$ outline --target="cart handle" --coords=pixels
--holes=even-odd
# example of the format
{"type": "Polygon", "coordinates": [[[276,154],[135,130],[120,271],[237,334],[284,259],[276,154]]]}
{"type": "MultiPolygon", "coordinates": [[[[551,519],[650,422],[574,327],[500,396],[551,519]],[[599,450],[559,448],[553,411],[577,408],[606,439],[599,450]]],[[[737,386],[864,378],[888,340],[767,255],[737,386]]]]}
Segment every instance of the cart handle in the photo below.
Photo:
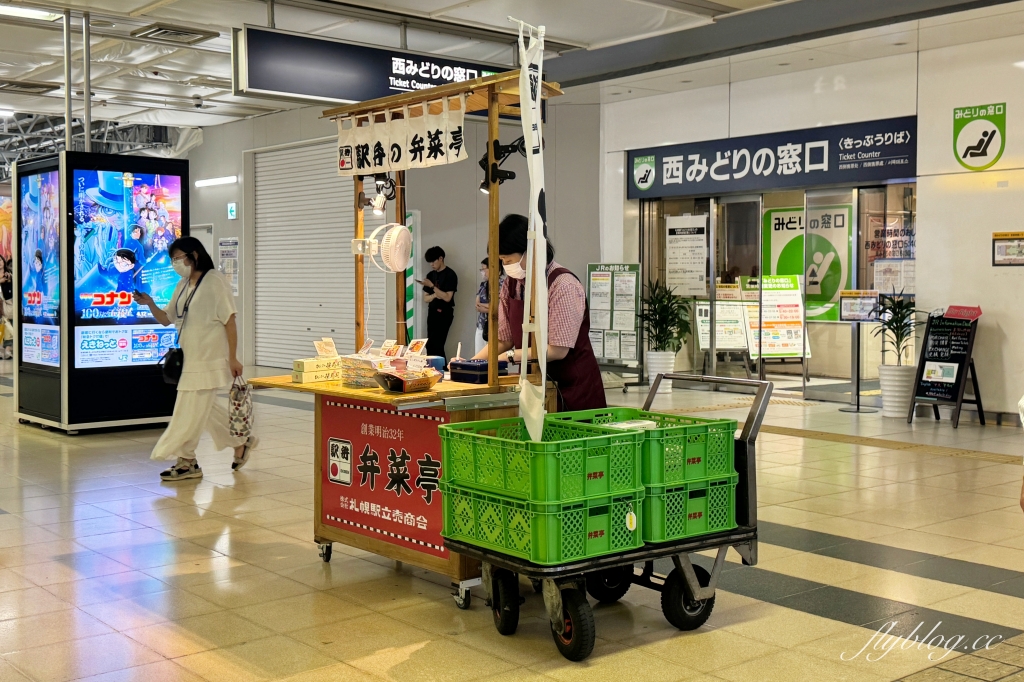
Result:
{"type": "Polygon", "coordinates": [[[679,373],[659,373],[653,381],[643,409],[649,411],[654,401],[660,384],[663,379],[748,387],[756,389],[755,397],[740,435],[739,439],[749,445],[753,445],[760,429],[766,412],[773,389],[773,383],[769,381],[679,373]]]}

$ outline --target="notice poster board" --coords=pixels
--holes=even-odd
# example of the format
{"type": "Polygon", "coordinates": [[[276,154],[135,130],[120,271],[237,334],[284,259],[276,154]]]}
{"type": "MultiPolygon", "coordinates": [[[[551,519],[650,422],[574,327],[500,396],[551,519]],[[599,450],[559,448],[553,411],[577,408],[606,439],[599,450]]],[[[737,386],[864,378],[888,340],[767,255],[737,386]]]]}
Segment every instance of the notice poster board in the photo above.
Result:
{"type": "Polygon", "coordinates": [[[996,267],[1011,266],[1024,266],[1024,232],[992,232],[992,265],[996,267]]]}
{"type": "Polygon", "coordinates": [[[878,299],[880,291],[874,290],[845,290],[841,292],[840,305],[840,320],[844,322],[877,322],[879,313],[878,299]]]}
{"type": "Polygon", "coordinates": [[[708,268],[707,227],[708,215],[690,215],[686,216],[666,216],[666,284],[676,295],[702,297],[707,296],[707,276],[708,268]]]}
{"type": "Polygon", "coordinates": [[[591,322],[591,341],[596,357],[611,360],[638,361],[639,315],[640,302],[639,263],[588,264],[587,291],[591,322]]]}
{"type": "MultiPolygon", "coordinates": [[[[748,351],[748,346],[744,310],[744,306],[741,302],[719,301],[716,304],[716,317],[715,326],[716,330],[715,345],[716,351],[748,351]]],[[[710,303],[706,301],[698,301],[696,305],[698,339],[700,350],[710,350],[710,303]]]]}
{"type": "Polygon", "coordinates": [[[933,404],[935,414],[938,419],[938,405],[954,405],[953,420],[956,429],[962,403],[976,404],[984,425],[984,419],[972,355],[977,328],[977,317],[958,316],[954,307],[949,307],[945,314],[928,316],[908,422],[912,421],[917,403],[933,404]],[[964,396],[969,369],[974,397],[965,400],[964,396]]]}
{"type": "Polygon", "coordinates": [[[761,312],[756,303],[745,303],[746,326],[749,339],[751,358],[758,358],[762,354],[767,358],[777,358],[811,356],[810,349],[803,334],[803,304],[798,275],[766,276],[760,279],[763,286],[761,312]],[[757,328],[760,317],[762,328],[757,328]]]}

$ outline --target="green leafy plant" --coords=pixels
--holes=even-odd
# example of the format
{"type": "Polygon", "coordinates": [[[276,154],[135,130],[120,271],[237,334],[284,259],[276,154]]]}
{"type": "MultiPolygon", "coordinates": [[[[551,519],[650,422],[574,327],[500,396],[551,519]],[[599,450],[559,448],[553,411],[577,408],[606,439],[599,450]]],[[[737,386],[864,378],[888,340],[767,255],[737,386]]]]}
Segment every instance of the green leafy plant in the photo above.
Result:
{"type": "Polygon", "coordinates": [[[674,294],[671,289],[655,280],[644,287],[644,293],[641,299],[641,310],[639,316],[652,351],[678,352],[682,343],[691,330],[690,321],[690,306],[687,300],[674,294]]]}
{"type": "Polygon", "coordinates": [[[902,290],[898,295],[894,289],[892,295],[880,294],[878,304],[875,310],[878,314],[880,326],[873,332],[875,336],[882,336],[883,365],[887,349],[887,344],[891,344],[897,358],[897,366],[902,365],[902,359],[914,334],[916,309],[912,298],[904,296],[902,290]]]}

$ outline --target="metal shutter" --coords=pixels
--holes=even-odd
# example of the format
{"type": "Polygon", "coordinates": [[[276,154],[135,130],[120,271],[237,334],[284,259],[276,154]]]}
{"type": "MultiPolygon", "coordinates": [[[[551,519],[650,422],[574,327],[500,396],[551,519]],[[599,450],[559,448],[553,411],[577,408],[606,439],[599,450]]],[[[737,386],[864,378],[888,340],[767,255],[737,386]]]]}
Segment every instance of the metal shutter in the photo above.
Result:
{"type": "MultiPolygon", "coordinates": [[[[335,144],[326,143],[255,153],[255,360],[257,365],[290,368],[294,359],[315,355],[312,341],[326,335],[334,338],[340,353],[354,353],[354,261],[349,244],[354,235],[353,180],[337,176],[335,144]]],[[[366,262],[366,335],[380,343],[385,337],[386,286],[384,273],[366,262]]],[[[366,234],[385,221],[366,211],[366,234]]],[[[370,195],[374,184],[367,183],[370,195]]]]}

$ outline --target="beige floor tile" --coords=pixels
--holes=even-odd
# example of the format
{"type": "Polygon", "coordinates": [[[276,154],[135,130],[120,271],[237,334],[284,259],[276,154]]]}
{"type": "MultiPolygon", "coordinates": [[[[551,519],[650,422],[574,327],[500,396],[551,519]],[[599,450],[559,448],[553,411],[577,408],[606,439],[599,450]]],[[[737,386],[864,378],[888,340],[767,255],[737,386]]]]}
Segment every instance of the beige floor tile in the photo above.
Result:
{"type": "MultiPolygon", "coordinates": [[[[614,604],[593,604],[594,617],[598,636],[610,642],[622,642],[654,633],[670,633],[678,631],[667,622],[659,606],[655,608],[644,606],[637,606],[621,601],[614,604]]],[[[541,600],[538,599],[538,614],[543,614],[541,607],[541,600]]]]}
{"type": "MultiPolygon", "coordinates": [[[[739,635],[779,647],[790,648],[841,631],[846,624],[767,603],[763,603],[748,607],[736,609],[719,614],[713,625],[739,635]]],[[[713,611],[712,620],[717,615],[713,611]]]]}
{"type": "Polygon", "coordinates": [[[872,641],[875,632],[849,624],[841,632],[797,646],[795,651],[854,668],[873,675],[879,675],[887,679],[896,679],[936,665],[941,661],[951,660],[949,656],[942,658],[945,652],[918,646],[918,643],[900,638],[880,637],[872,641]]]}
{"type": "Polygon", "coordinates": [[[974,547],[948,554],[949,558],[954,558],[976,563],[1014,570],[1020,570],[1024,563],[1024,550],[1017,549],[995,545],[984,545],[980,544],[974,547]]]}
{"type": "Polygon", "coordinates": [[[325,654],[342,661],[348,662],[370,656],[379,651],[414,646],[422,646],[439,637],[428,632],[382,614],[375,613],[365,616],[289,633],[290,637],[316,648],[325,654]]]}
{"type": "Polygon", "coordinates": [[[66,582],[91,578],[130,571],[130,568],[103,555],[95,552],[81,552],[81,553],[63,556],[60,560],[27,565],[12,569],[37,585],[44,586],[62,582],[66,582]]]}
{"type": "Polygon", "coordinates": [[[24,649],[60,642],[96,636],[112,632],[111,628],[89,615],[77,609],[65,609],[38,615],[0,621],[0,655],[24,649]]]}
{"type": "Polygon", "coordinates": [[[482,672],[498,673],[515,669],[516,665],[446,639],[439,639],[428,642],[374,652],[367,656],[348,661],[352,666],[379,677],[396,682],[459,681],[480,678],[482,672]]]}
{"type": "Polygon", "coordinates": [[[758,562],[759,567],[767,570],[808,580],[829,584],[852,580],[870,574],[872,570],[879,570],[864,565],[815,554],[807,553],[796,553],[779,558],[758,562]]]}
{"type": "Polygon", "coordinates": [[[552,678],[524,667],[495,675],[489,675],[479,679],[483,682],[551,682],[552,678]]]}
{"type": "Polygon", "coordinates": [[[891,679],[881,671],[877,674],[865,672],[854,666],[846,665],[839,661],[829,661],[800,652],[786,651],[716,671],[715,675],[734,682],[748,682],[753,679],[762,682],[819,682],[826,680],[837,682],[880,682],[891,679]]]}
{"type": "Polygon", "coordinates": [[[226,608],[238,608],[263,603],[312,592],[312,588],[295,581],[272,574],[263,574],[255,576],[201,584],[189,585],[185,589],[213,603],[226,608]]]}
{"type": "Polygon", "coordinates": [[[0,658],[0,682],[32,682],[30,679],[20,672],[12,665],[0,658]]]}
{"type": "Polygon", "coordinates": [[[274,601],[266,602],[234,610],[238,615],[272,630],[281,633],[318,626],[370,614],[371,610],[345,600],[320,592],[312,592],[274,601]]]}
{"type": "Polygon", "coordinates": [[[698,673],[692,669],[649,653],[604,641],[599,637],[594,652],[588,659],[579,663],[570,662],[560,656],[529,666],[531,670],[537,671],[562,682],[618,682],[629,679],[656,682],[666,682],[695,678],[698,673]]]}
{"type": "Polygon", "coordinates": [[[1021,534],[1021,528],[1012,529],[995,525],[984,524],[972,519],[975,517],[968,517],[959,519],[949,520],[917,528],[923,532],[954,537],[989,544],[1010,538],[1021,534]]]}
{"type": "Polygon", "coordinates": [[[776,647],[721,629],[711,629],[703,628],[689,632],[681,632],[673,628],[672,631],[647,635],[627,642],[639,650],[702,672],[711,672],[718,669],[736,665],[742,662],[767,656],[780,650],[776,647]]]}
{"type": "Polygon", "coordinates": [[[83,678],[77,682],[205,682],[202,678],[190,672],[171,661],[160,661],[154,663],[83,678]]]}
{"type": "Polygon", "coordinates": [[[333,588],[330,592],[342,598],[349,599],[379,612],[411,606],[431,601],[451,600],[450,588],[431,583],[404,572],[400,573],[392,572],[392,575],[382,578],[352,583],[343,587],[333,588]]]}
{"type": "MultiPolygon", "coordinates": [[[[506,636],[499,634],[493,625],[493,621],[486,627],[475,628],[450,636],[453,641],[502,659],[513,664],[527,666],[561,656],[556,648],[551,634],[550,623],[546,616],[525,617],[521,616],[519,625],[514,635],[506,636]]],[[[490,619],[490,610],[485,613],[490,619]]]]}
{"type": "Polygon", "coordinates": [[[915,530],[902,530],[872,538],[871,542],[894,547],[943,556],[984,545],[971,541],[925,533],[915,530]]]}
{"type": "Polygon", "coordinates": [[[61,599],[77,606],[101,603],[133,598],[146,594],[166,591],[171,586],[139,571],[129,571],[95,578],[47,585],[44,589],[61,599]]]}
{"type": "Polygon", "coordinates": [[[370,675],[344,663],[336,663],[336,664],[304,672],[284,678],[279,682],[372,682],[380,679],[370,675]]]}
{"type": "Polygon", "coordinates": [[[167,658],[174,658],[257,640],[273,636],[274,632],[230,612],[223,611],[174,621],[167,621],[140,628],[125,630],[125,634],[167,658]]]}
{"type": "Polygon", "coordinates": [[[100,636],[61,642],[18,651],[7,656],[7,660],[40,682],[54,682],[76,679],[139,666],[160,661],[160,655],[121,634],[114,633],[100,636]]]}
{"type": "Polygon", "coordinates": [[[168,620],[176,620],[220,611],[221,607],[183,590],[172,589],[162,592],[150,593],[119,601],[98,603],[79,607],[84,611],[118,631],[122,631],[141,627],[168,620]]]}
{"type": "Polygon", "coordinates": [[[795,525],[812,521],[831,518],[828,514],[796,508],[785,505],[771,505],[758,508],[758,520],[761,520],[786,525],[795,525]]]}
{"type": "Polygon", "coordinates": [[[338,661],[283,635],[194,654],[175,659],[178,664],[212,682],[243,682],[259,680],[272,680],[335,665],[338,661]]]}
{"type": "Polygon", "coordinates": [[[0,593],[0,621],[37,615],[50,612],[73,608],[72,605],[56,597],[42,588],[38,587],[32,587],[27,589],[8,591],[0,593]]]}
{"type": "Polygon", "coordinates": [[[868,540],[891,532],[891,527],[884,526],[877,524],[854,520],[847,517],[832,517],[832,518],[797,524],[799,528],[838,535],[855,539],[868,540]]]}
{"type": "Polygon", "coordinates": [[[940,601],[971,592],[972,588],[962,586],[881,569],[873,569],[862,576],[848,581],[837,581],[830,584],[852,591],[920,606],[928,606],[940,601]]]}
{"type": "Polygon", "coordinates": [[[216,556],[211,558],[161,566],[147,569],[142,571],[147,575],[159,580],[171,586],[181,588],[189,586],[268,574],[265,570],[226,556],[216,556]]]}
{"type": "Polygon", "coordinates": [[[34,583],[12,569],[0,568],[0,593],[13,590],[21,590],[34,587],[34,583]]]}
{"type": "Polygon", "coordinates": [[[1024,629],[1024,599],[980,590],[973,590],[954,597],[933,603],[930,607],[940,611],[961,615],[983,621],[1020,629],[1024,629]]]}
{"type": "MultiPolygon", "coordinates": [[[[343,546],[335,543],[332,561],[327,563],[321,561],[309,562],[294,568],[278,569],[278,574],[318,589],[328,590],[332,588],[352,586],[360,583],[389,577],[395,574],[393,566],[385,566],[352,556],[342,550],[343,546]]],[[[340,597],[346,598],[355,588],[338,593],[340,597]]]]}

